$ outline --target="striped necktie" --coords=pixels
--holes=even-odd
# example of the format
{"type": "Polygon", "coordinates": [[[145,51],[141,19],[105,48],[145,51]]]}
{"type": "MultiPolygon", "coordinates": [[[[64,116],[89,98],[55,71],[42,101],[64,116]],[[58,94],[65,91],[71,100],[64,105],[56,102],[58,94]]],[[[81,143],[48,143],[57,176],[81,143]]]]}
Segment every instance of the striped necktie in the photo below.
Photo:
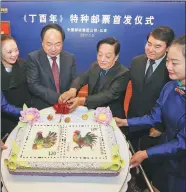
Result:
{"type": "Polygon", "coordinates": [[[155,60],[150,60],[148,69],[147,70],[145,75],[144,82],[146,83],[148,79],[149,79],[153,72],[153,64],[155,64],[155,60]]]}

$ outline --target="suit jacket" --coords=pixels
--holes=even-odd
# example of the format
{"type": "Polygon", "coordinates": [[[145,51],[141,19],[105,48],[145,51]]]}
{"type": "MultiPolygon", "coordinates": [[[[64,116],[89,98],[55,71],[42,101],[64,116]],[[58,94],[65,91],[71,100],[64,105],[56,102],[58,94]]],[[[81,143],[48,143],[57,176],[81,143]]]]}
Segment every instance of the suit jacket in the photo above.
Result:
{"type": "MultiPolygon", "coordinates": [[[[4,66],[1,62],[1,89],[5,97],[9,104],[13,105],[16,107],[22,108],[24,103],[29,107],[31,102],[30,94],[29,93],[28,86],[26,82],[26,73],[25,75],[26,70],[26,66],[23,60],[19,59],[13,64],[12,71],[13,72],[7,73],[4,66]]],[[[16,126],[18,122],[18,118],[11,115],[2,111],[1,115],[2,135],[8,132],[10,133],[15,126],[16,126]]]]}
{"type": "Polygon", "coordinates": [[[124,107],[123,108],[124,99],[128,82],[129,80],[129,70],[125,67],[118,63],[115,63],[113,67],[110,69],[106,75],[104,83],[100,89],[99,91],[97,88],[97,82],[98,84],[101,69],[96,61],[91,65],[90,69],[82,74],[74,80],[71,87],[76,89],[78,90],[83,86],[87,84],[88,84],[88,96],[86,99],[86,104],[89,109],[94,109],[98,107],[109,106],[113,114],[113,116],[116,116],[121,118],[125,118],[124,107]]]}
{"type": "MultiPolygon", "coordinates": [[[[146,83],[144,83],[144,81],[146,65],[148,59],[145,55],[141,55],[134,58],[133,59],[131,65],[130,71],[132,86],[132,96],[129,105],[128,114],[128,118],[135,117],[140,117],[144,115],[149,113],[153,107],[156,101],[159,97],[161,91],[164,85],[170,80],[168,74],[168,72],[166,68],[166,57],[163,59],[146,83]]],[[[157,122],[156,127],[158,130],[163,131],[164,129],[162,124],[157,122]]]]}
{"type": "MultiPolygon", "coordinates": [[[[42,50],[38,50],[29,54],[26,62],[28,66],[27,73],[27,80],[30,91],[32,94],[32,106],[41,109],[48,107],[56,103],[57,103],[58,99],[60,95],[59,93],[57,93],[55,85],[51,67],[46,53],[42,50]]],[[[64,51],[60,53],[60,92],[61,94],[66,91],[70,88],[70,85],[73,79],[75,78],[76,74],[76,70],[75,57],[71,54],[64,51]]]]}
{"type": "MultiPolygon", "coordinates": [[[[136,131],[135,125],[148,125],[155,126],[156,122],[161,122],[164,118],[164,123],[166,127],[165,131],[162,137],[161,136],[160,144],[153,147],[150,147],[147,151],[148,157],[150,161],[157,162],[162,162],[164,167],[163,171],[166,171],[167,177],[169,184],[166,186],[170,188],[170,189],[166,191],[176,192],[174,191],[186,192],[186,185],[178,186],[182,183],[178,180],[186,180],[186,120],[185,101],[186,97],[181,95],[174,90],[177,85],[177,81],[171,81],[166,84],[161,93],[160,96],[150,114],[151,115],[146,115],[140,118],[134,118],[128,119],[128,123],[130,127],[131,131],[136,131]],[[180,188],[181,190],[177,190],[180,188]]],[[[161,179],[161,174],[159,174],[159,175],[161,179]]],[[[163,185],[166,185],[164,182],[163,185]]]]}

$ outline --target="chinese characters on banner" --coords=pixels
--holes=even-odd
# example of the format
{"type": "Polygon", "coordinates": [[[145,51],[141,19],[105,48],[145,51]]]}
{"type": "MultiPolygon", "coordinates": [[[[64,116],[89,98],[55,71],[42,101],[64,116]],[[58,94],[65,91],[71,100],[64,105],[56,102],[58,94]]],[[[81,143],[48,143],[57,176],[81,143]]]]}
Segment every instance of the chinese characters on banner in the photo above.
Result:
{"type": "Polygon", "coordinates": [[[8,8],[2,8],[2,6],[0,10],[2,15],[2,13],[8,13],[8,8]]]}
{"type": "MultiPolygon", "coordinates": [[[[104,15],[92,14],[94,15],[83,14],[79,15],[75,14],[71,14],[69,17],[69,20],[71,24],[101,24],[103,27],[105,24],[104,28],[76,28],[78,27],[67,28],[67,31],[73,33],[79,33],[81,38],[82,37],[94,37],[96,33],[105,33],[109,31],[105,26],[111,25],[129,25],[127,26],[136,25],[154,25],[154,16],[151,16],[145,17],[141,15],[131,16],[133,15],[123,15],[125,16],[117,15],[104,15]]],[[[23,18],[24,18],[24,22],[29,23],[39,22],[40,23],[49,23],[47,22],[56,23],[62,23],[63,21],[63,15],[59,15],[51,14],[50,15],[44,14],[25,14],[23,18]]]]}
{"type": "MultiPolygon", "coordinates": [[[[1,21],[1,34],[10,34],[10,22],[8,21],[1,21]]],[[[8,13],[8,8],[1,8],[3,7],[0,8],[1,14],[6,13],[8,13]]]]}

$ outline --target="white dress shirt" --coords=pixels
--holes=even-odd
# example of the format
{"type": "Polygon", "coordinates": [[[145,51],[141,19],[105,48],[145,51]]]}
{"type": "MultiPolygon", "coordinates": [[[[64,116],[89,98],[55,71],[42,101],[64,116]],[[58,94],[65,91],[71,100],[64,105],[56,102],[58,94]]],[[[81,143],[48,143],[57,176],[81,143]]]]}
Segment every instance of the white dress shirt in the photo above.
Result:
{"type": "MultiPolygon", "coordinates": [[[[153,65],[153,73],[159,65],[166,55],[163,56],[163,57],[157,60],[155,60],[155,63],[153,65]]],[[[148,59],[147,62],[145,73],[146,74],[148,68],[150,63],[150,59],[148,59]]]]}
{"type": "Polygon", "coordinates": [[[12,73],[12,66],[8,68],[6,66],[5,68],[6,72],[10,73],[11,71],[12,73]]]}

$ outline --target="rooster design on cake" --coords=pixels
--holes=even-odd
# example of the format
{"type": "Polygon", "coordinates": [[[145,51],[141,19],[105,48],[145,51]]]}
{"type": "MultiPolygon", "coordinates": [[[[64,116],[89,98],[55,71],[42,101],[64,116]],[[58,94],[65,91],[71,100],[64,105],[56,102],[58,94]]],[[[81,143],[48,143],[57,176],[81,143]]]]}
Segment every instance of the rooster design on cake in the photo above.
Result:
{"type": "Polygon", "coordinates": [[[32,149],[37,150],[35,149],[47,148],[51,148],[56,142],[57,138],[57,134],[56,132],[52,132],[50,131],[46,137],[43,137],[43,133],[40,131],[38,132],[37,132],[32,149]]]}
{"type": "Polygon", "coordinates": [[[92,149],[94,145],[96,145],[97,136],[94,134],[90,132],[89,132],[83,137],[82,138],[81,133],[79,130],[75,130],[77,131],[74,131],[73,138],[73,142],[74,142],[79,146],[74,147],[74,150],[83,148],[84,147],[90,147],[92,149]]]}

